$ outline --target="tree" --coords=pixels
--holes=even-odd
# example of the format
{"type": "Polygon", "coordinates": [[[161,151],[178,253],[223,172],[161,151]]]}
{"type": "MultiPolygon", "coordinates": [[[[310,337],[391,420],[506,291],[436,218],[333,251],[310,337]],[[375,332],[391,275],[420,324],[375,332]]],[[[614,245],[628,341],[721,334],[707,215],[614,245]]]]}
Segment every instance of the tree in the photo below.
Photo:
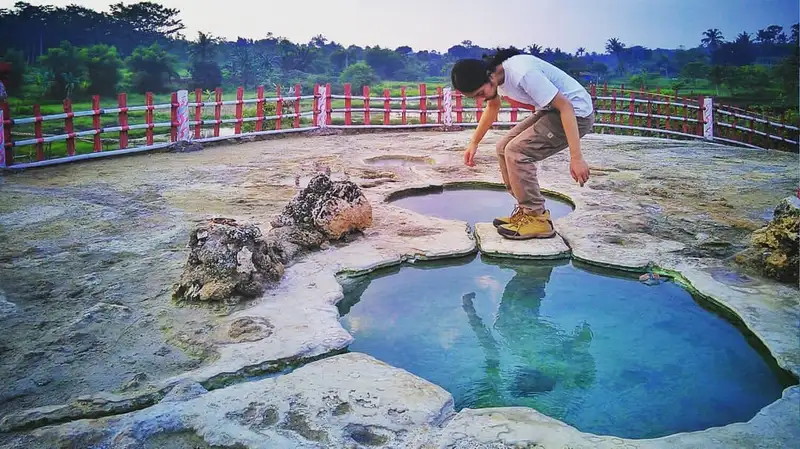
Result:
{"type": "Polygon", "coordinates": [[[125,5],[122,2],[110,5],[110,11],[111,17],[128,24],[135,32],[148,37],[153,38],[163,37],[167,38],[172,37],[177,33],[185,28],[180,19],[176,18],[180,11],[172,8],[167,8],[159,4],[147,1],[125,5]]]}
{"type": "Polygon", "coordinates": [[[713,28],[707,30],[703,32],[703,38],[701,41],[704,46],[709,49],[712,53],[718,49],[724,41],[724,38],[722,33],[719,29],[713,28]]]}
{"type": "Polygon", "coordinates": [[[190,87],[193,89],[199,88],[204,89],[214,89],[221,86],[222,82],[222,72],[216,60],[218,44],[219,40],[209,34],[199,31],[197,41],[192,44],[189,49],[191,64],[189,71],[192,77],[192,82],[190,87]]]}
{"type": "Polygon", "coordinates": [[[0,59],[0,61],[10,64],[10,71],[4,81],[6,90],[8,94],[17,96],[21,95],[25,77],[27,66],[23,52],[16,49],[8,49],[0,59]]]}
{"type": "Polygon", "coordinates": [[[368,86],[378,81],[378,77],[372,67],[363,61],[360,61],[347,67],[340,76],[340,81],[343,83],[350,83],[355,92],[361,92],[364,86],[368,86]]]}
{"type": "Polygon", "coordinates": [[[174,56],[168,53],[159,44],[155,43],[146,47],[137,47],[132,54],[127,60],[127,64],[133,75],[133,87],[135,91],[142,93],[149,91],[157,93],[162,93],[168,91],[168,85],[172,78],[177,76],[174,67],[176,62],[174,56]]]}
{"type": "Polygon", "coordinates": [[[783,34],[781,26],[775,25],[771,25],[764,29],[760,29],[756,34],[756,41],[763,44],[768,44],[768,45],[777,43],[779,35],[783,34]]]}
{"type": "Polygon", "coordinates": [[[527,47],[527,49],[528,53],[534,56],[541,57],[542,53],[542,47],[537,44],[533,44],[527,47]]]}
{"type": "Polygon", "coordinates": [[[791,34],[790,43],[794,44],[795,46],[798,45],[798,41],[799,37],[798,35],[800,30],[800,23],[797,23],[791,26],[791,34]]]}
{"type": "Polygon", "coordinates": [[[709,72],[709,66],[703,62],[697,61],[687,63],[680,72],[682,77],[692,81],[693,86],[696,86],[697,79],[706,78],[709,72]]]}
{"type": "Polygon", "coordinates": [[[612,38],[607,41],[605,48],[608,53],[612,55],[616,56],[618,64],[618,73],[624,73],[624,65],[623,56],[625,52],[625,44],[616,38],[612,38]]]}
{"type": "Polygon", "coordinates": [[[712,84],[715,88],[717,96],[721,95],[720,94],[719,88],[723,83],[725,79],[726,71],[726,67],[719,65],[713,65],[708,71],[707,75],[708,79],[712,84]]]}
{"type": "Polygon", "coordinates": [[[365,60],[375,71],[381,78],[388,79],[392,79],[398,71],[404,68],[405,64],[403,58],[395,52],[388,49],[383,49],[377,46],[372,48],[367,49],[365,53],[365,60]]]}
{"type": "Polygon", "coordinates": [[[50,84],[47,89],[47,94],[50,98],[59,99],[71,96],[74,89],[80,82],[86,74],[85,56],[80,50],[67,41],[62,41],[59,47],[48,49],[47,53],[39,58],[39,62],[42,67],[50,73],[50,84]]]}
{"type": "Polygon", "coordinates": [[[580,57],[584,55],[585,51],[586,51],[584,47],[578,47],[576,51],[576,57],[580,57]]]}
{"type": "Polygon", "coordinates": [[[785,104],[796,109],[798,105],[798,98],[800,94],[798,86],[798,73],[800,70],[800,51],[796,45],[792,55],[784,59],[775,69],[775,74],[780,81],[782,99],[785,104]]]}
{"type": "Polygon", "coordinates": [[[122,64],[115,47],[101,44],[98,44],[81,50],[83,58],[85,58],[89,83],[89,91],[93,94],[107,96],[113,96],[117,90],[117,84],[120,79],[120,71],[122,64]]]}

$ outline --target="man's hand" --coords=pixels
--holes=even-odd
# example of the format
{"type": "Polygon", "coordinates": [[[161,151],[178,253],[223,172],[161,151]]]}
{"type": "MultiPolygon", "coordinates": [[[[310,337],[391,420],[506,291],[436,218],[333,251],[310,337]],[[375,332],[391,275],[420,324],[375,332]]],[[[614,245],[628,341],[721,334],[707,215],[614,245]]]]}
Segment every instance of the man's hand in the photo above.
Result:
{"type": "Polygon", "coordinates": [[[477,150],[477,145],[470,143],[464,152],[464,164],[468,166],[473,166],[475,165],[474,161],[474,157],[477,150]]]}
{"type": "Polygon", "coordinates": [[[587,180],[588,181],[590,173],[588,165],[583,158],[573,158],[570,162],[570,171],[571,175],[575,181],[579,183],[582,188],[584,184],[587,180]]]}

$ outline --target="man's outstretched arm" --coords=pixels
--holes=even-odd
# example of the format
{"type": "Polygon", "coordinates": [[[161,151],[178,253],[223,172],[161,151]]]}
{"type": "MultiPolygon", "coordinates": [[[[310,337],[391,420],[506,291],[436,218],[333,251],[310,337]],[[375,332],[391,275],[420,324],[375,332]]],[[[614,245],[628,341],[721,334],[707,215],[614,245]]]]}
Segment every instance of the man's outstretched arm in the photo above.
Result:
{"type": "Polygon", "coordinates": [[[559,91],[552,100],[551,105],[560,112],[560,116],[565,132],[570,153],[570,171],[573,179],[578,182],[582,187],[589,177],[589,170],[588,165],[583,158],[580,146],[580,138],[577,121],[573,106],[567,98],[559,91]]]}

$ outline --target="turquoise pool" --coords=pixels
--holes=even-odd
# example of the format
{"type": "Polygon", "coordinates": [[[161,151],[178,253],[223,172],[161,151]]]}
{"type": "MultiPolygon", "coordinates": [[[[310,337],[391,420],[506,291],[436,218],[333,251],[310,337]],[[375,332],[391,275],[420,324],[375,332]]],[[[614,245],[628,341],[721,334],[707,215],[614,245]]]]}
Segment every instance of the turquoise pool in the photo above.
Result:
{"type": "MultiPolygon", "coordinates": [[[[446,219],[466,221],[470,225],[480,222],[491,222],[496,217],[508,216],[512,211],[515,205],[515,199],[503,188],[449,187],[444,189],[421,190],[397,194],[390,199],[391,204],[425,215],[446,219]]],[[[570,203],[551,195],[545,195],[545,207],[549,209],[553,219],[559,218],[571,212],[573,208],[570,203]]]]}
{"type": "Polygon", "coordinates": [[[349,350],[366,353],[442,386],[454,396],[456,409],[511,406],[526,406],[563,421],[582,431],[631,438],[648,438],[747,421],[762,408],[780,397],[782,390],[794,382],[751,345],[743,333],[727,320],[699,305],[687,291],[670,281],[653,287],[640,283],[635,275],[584,268],[569,261],[553,262],[502,261],[477,255],[455,260],[389,268],[369,275],[343,281],[346,296],[339,304],[342,325],[356,337],[349,350]]]}

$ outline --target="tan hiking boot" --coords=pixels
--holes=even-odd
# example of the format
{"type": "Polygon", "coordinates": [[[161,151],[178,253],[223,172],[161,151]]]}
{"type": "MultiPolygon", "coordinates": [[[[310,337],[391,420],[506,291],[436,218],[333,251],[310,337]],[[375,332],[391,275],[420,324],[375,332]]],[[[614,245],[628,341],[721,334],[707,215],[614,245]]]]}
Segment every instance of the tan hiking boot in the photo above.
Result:
{"type": "Polygon", "coordinates": [[[556,235],[550,216],[550,212],[546,210],[543,214],[537,215],[528,213],[522,214],[511,223],[498,226],[497,230],[500,235],[506,238],[516,240],[523,240],[535,238],[550,238],[556,235]]]}
{"type": "Polygon", "coordinates": [[[522,209],[517,205],[516,205],[510,216],[504,217],[498,217],[493,220],[493,224],[496,228],[503,225],[509,224],[513,224],[516,219],[522,214],[522,209]]]}

